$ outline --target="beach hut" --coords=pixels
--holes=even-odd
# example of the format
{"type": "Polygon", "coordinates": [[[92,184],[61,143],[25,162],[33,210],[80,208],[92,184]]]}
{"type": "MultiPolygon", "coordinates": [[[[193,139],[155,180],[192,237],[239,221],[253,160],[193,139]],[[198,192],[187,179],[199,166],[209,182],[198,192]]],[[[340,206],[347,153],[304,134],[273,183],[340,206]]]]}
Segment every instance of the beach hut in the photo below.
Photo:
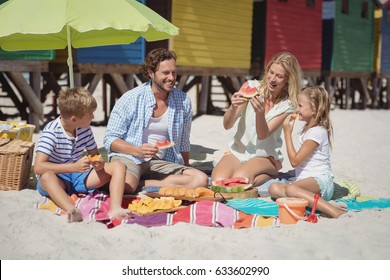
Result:
{"type": "Polygon", "coordinates": [[[371,107],[376,108],[383,108],[390,109],[390,68],[390,1],[381,0],[383,1],[376,1],[377,5],[375,9],[375,30],[374,36],[375,40],[374,55],[374,72],[371,80],[372,86],[372,91],[371,96],[372,100],[371,107]]]}
{"type": "Polygon", "coordinates": [[[374,9],[375,5],[374,1],[368,0],[357,1],[347,0],[323,0],[323,26],[322,39],[323,43],[322,60],[322,69],[327,89],[332,92],[331,85],[332,85],[331,78],[335,82],[340,81],[344,86],[340,87],[339,93],[336,97],[340,100],[341,107],[350,108],[349,103],[352,102],[352,107],[356,107],[353,94],[357,89],[360,93],[361,107],[365,108],[368,97],[367,82],[373,71],[374,51],[374,9]]]}
{"type": "Polygon", "coordinates": [[[237,91],[245,78],[249,73],[251,57],[251,41],[253,6],[253,0],[230,0],[224,1],[190,0],[185,1],[177,0],[164,0],[171,9],[171,22],[180,28],[180,35],[172,39],[170,48],[178,54],[178,72],[180,76],[179,87],[186,91],[194,85],[201,85],[198,96],[198,113],[209,113],[212,105],[210,101],[211,83],[213,77],[217,77],[226,91],[233,92],[237,91]]]}
{"type": "Polygon", "coordinates": [[[315,77],[319,77],[321,72],[322,38],[321,39],[322,27],[322,0],[314,0],[310,1],[304,0],[289,1],[283,0],[266,0],[261,1],[257,0],[254,4],[252,35],[251,61],[252,63],[251,73],[258,77],[261,73],[264,66],[272,56],[281,51],[288,51],[294,54],[297,58],[307,78],[315,77]]]}

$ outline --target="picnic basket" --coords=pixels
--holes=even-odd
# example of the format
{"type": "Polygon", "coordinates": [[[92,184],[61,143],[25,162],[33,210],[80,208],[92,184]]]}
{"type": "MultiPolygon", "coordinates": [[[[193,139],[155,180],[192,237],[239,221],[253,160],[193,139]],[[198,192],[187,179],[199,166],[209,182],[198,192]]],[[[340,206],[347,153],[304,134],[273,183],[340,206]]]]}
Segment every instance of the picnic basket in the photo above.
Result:
{"type": "Polygon", "coordinates": [[[23,189],[28,182],[30,174],[30,170],[32,165],[34,146],[34,142],[30,142],[26,141],[6,139],[0,138],[0,190],[19,190],[23,189]]]}

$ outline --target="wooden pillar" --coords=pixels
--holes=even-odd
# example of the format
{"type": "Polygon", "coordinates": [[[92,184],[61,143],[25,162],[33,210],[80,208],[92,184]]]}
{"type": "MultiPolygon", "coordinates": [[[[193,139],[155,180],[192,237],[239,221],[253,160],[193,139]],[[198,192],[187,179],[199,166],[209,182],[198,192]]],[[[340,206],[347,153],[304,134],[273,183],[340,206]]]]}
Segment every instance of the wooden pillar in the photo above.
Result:
{"type": "Polygon", "coordinates": [[[210,76],[203,76],[202,79],[201,83],[202,85],[199,103],[198,107],[198,111],[197,113],[198,115],[207,113],[207,104],[209,92],[208,92],[209,90],[210,76]]]}
{"type": "Polygon", "coordinates": [[[82,79],[81,74],[80,72],[76,72],[75,74],[74,72],[74,86],[77,87],[81,87],[82,85],[82,79]]]}
{"type": "Polygon", "coordinates": [[[350,104],[351,95],[350,80],[350,79],[348,76],[346,79],[345,77],[345,109],[348,109],[352,106],[348,105],[350,104]]]}
{"type": "Polygon", "coordinates": [[[118,89],[120,93],[120,96],[126,92],[127,92],[129,88],[128,87],[125,82],[123,78],[120,74],[116,73],[112,73],[110,74],[111,76],[113,81],[118,89]]]}
{"type": "Polygon", "coordinates": [[[328,93],[330,98],[331,103],[333,102],[334,98],[334,88],[332,86],[331,82],[331,78],[330,76],[326,76],[324,79],[324,87],[328,93]]]}
{"type": "Polygon", "coordinates": [[[186,84],[187,78],[188,80],[188,75],[182,75],[180,78],[179,83],[177,87],[179,90],[183,90],[183,89],[186,84]]]}
{"type": "Polygon", "coordinates": [[[131,89],[135,87],[134,85],[135,81],[134,76],[133,74],[125,74],[125,82],[126,84],[128,89],[131,89]]]}
{"type": "Polygon", "coordinates": [[[14,83],[18,90],[27,101],[31,110],[29,111],[35,113],[38,118],[42,121],[44,120],[43,108],[42,104],[40,100],[36,95],[34,91],[24,78],[21,72],[8,72],[8,74],[14,83]]]}
{"type": "Polygon", "coordinates": [[[93,94],[96,89],[98,84],[102,78],[103,76],[103,74],[94,74],[94,75],[90,83],[89,82],[88,91],[91,92],[93,94]]]}
{"type": "Polygon", "coordinates": [[[390,109],[390,78],[386,78],[387,92],[387,102],[386,109],[390,109]]]}
{"type": "MultiPolygon", "coordinates": [[[[41,100],[41,73],[39,72],[30,72],[30,84],[38,99],[41,100]]],[[[27,121],[31,124],[35,125],[35,132],[39,132],[40,130],[40,125],[38,116],[34,113],[29,115],[29,120],[27,121]]]]}

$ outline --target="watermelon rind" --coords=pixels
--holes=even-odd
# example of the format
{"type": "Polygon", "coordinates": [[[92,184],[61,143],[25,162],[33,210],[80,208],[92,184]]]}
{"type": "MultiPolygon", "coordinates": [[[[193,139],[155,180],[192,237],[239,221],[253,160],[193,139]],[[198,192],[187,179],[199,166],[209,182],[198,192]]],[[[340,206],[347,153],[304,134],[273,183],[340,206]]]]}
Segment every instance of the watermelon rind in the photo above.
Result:
{"type": "Polygon", "coordinates": [[[168,142],[170,143],[162,146],[158,146],[159,149],[161,150],[173,147],[175,145],[174,142],[168,142]]]}
{"type": "Polygon", "coordinates": [[[260,95],[258,94],[260,93],[256,92],[252,94],[245,93],[241,92],[242,96],[243,97],[249,99],[253,98],[254,97],[260,95]]]}
{"type": "Polygon", "coordinates": [[[242,186],[229,187],[227,188],[223,186],[211,186],[211,189],[216,192],[223,193],[237,193],[242,192],[244,191],[244,187],[242,186]]]}
{"type": "Polygon", "coordinates": [[[212,182],[211,189],[216,192],[223,193],[237,193],[242,192],[251,187],[253,185],[251,184],[243,184],[235,186],[225,186],[217,185],[216,182],[212,182]]]}

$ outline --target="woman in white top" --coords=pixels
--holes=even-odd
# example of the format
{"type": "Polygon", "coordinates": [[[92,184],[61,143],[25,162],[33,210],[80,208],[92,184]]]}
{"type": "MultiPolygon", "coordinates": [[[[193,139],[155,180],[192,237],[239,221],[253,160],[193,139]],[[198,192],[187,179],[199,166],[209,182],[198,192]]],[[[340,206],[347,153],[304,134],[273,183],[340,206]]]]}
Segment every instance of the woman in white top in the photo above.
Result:
{"type": "Polygon", "coordinates": [[[238,119],[237,131],[228,145],[228,149],[215,167],[212,173],[212,181],[236,177],[246,177],[253,185],[257,186],[276,176],[281,167],[282,156],[281,152],[282,142],[281,137],[282,123],[289,114],[293,112],[297,101],[297,95],[301,89],[302,73],[300,66],[296,58],[290,53],[284,52],[276,55],[270,60],[265,69],[264,75],[261,81],[252,80],[244,83],[239,92],[232,94],[231,105],[224,115],[223,123],[226,130],[231,129],[238,119]],[[259,95],[249,99],[245,98],[241,93],[246,87],[257,88],[259,95]]]}
{"type": "Polygon", "coordinates": [[[318,209],[331,217],[336,218],[346,212],[341,209],[335,207],[327,202],[332,197],[334,189],[333,179],[333,175],[330,162],[330,151],[332,132],[332,126],[329,118],[330,108],[330,102],[329,95],[323,87],[316,86],[306,87],[298,96],[298,108],[299,120],[306,122],[299,139],[299,144],[296,151],[293,145],[292,136],[292,132],[295,121],[290,123],[290,118],[286,119],[283,125],[286,143],[287,152],[291,165],[296,168],[296,180],[290,184],[281,184],[275,183],[271,184],[269,190],[271,197],[278,198],[287,196],[292,197],[305,198],[312,206],[315,194],[321,194],[317,207],[318,209]]]}

